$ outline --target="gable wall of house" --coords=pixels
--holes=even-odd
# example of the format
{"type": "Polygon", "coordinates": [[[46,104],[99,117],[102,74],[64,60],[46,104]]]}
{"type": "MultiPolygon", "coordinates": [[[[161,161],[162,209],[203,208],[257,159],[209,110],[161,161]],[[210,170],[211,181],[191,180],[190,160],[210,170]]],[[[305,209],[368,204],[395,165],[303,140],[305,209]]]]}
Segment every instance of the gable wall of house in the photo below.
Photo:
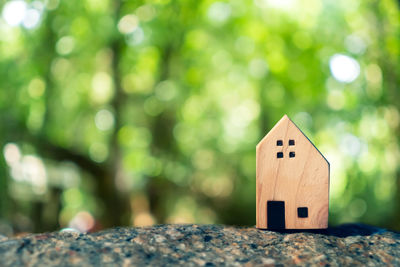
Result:
{"type": "Polygon", "coordinates": [[[267,228],[267,201],[285,201],[285,225],[287,229],[327,228],[329,199],[329,164],[314,146],[294,124],[289,119],[284,117],[259,144],[257,150],[257,228],[267,228]],[[297,209],[300,207],[308,207],[308,214],[307,218],[299,218],[297,209]],[[293,140],[295,145],[289,145],[289,140],[293,140]]]}

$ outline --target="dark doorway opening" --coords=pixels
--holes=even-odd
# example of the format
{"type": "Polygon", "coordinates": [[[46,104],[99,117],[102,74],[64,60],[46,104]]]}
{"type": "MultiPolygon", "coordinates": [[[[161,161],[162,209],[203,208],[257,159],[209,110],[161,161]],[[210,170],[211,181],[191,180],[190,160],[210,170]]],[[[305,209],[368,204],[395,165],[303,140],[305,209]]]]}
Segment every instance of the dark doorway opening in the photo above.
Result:
{"type": "Polygon", "coordinates": [[[267,228],[270,229],[285,229],[285,208],[284,201],[267,201],[267,228]]]}

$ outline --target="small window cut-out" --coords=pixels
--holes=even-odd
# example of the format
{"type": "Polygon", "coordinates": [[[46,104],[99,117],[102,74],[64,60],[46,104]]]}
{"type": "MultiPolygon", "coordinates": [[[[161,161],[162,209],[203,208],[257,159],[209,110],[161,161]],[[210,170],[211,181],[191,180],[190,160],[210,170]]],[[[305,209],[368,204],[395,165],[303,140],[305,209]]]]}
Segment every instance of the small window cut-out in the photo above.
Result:
{"type": "Polygon", "coordinates": [[[294,158],[295,156],[295,152],[289,152],[289,156],[290,158],[294,158]]]}
{"type": "Polygon", "coordinates": [[[277,152],[277,158],[283,158],[283,152],[277,152]]]}
{"type": "Polygon", "coordinates": [[[298,217],[301,218],[307,218],[308,216],[308,208],[306,207],[300,207],[297,209],[298,215],[298,217]]]}
{"type": "Polygon", "coordinates": [[[283,146],[283,141],[281,140],[277,140],[277,141],[276,145],[279,146],[283,146]]]}
{"type": "Polygon", "coordinates": [[[294,146],[295,144],[295,140],[290,139],[289,142],[289,146],[294,146]]]}

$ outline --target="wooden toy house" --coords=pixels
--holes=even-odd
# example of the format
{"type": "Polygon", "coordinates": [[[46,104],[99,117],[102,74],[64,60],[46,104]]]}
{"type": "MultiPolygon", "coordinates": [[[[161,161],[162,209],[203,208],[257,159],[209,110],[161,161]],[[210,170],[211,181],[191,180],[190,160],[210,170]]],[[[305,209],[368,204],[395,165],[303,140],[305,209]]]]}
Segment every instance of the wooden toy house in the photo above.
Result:
{"type": "Polygon", "coordinates": [[[256,150],[256,227],[262,229],[324,229],[328,227],[329,192],[329,163],[325,158],[311,142],[291,120],[285,115],[258,144],[256,150]]]}

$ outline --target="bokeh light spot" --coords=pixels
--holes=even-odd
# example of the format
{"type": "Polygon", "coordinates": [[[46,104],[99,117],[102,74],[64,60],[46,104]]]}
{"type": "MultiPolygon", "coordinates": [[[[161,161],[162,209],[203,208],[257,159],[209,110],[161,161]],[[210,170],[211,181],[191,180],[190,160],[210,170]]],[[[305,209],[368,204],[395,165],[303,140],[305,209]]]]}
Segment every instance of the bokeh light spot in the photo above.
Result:
{"type": "Polygon", "coordinates": [[[354,218],[358,218],[362,216],[366,212],[367,208],[367,206],[366,202],[362,199],[355,199],[350,203],[349,208],[350,215],[354,218]]]}
{"type": "Polygon", "coordinates": [[[33,98],[38,98],[42,96],[45,90],[46,85],[44,81],[40,78],[35,78],[31,80],[28,86],[28,91],[29,95],[33,98]]]}
{"type": "Polygon", "coordinates": [[[329,63],[331,72],[334,78],[340,82],[347,83],[353,82],[359,75],[360,73],[360,66],[358,62],[353,58],[342,54],[335,54],[330,58],[330,62],[329,63]]]}
{"type": "Polygon", "coordinates": [[[75,229],[79,231],[80,232],[84,233],[89,231],[93,228],[95,224],[95,220],[94,218],[89,212],[85,211],[80,211],[82,212],[78,212],[69,223],[69,228],[75,229]]]}
{"type": "Polygon", "coordinates": [[[133,46],[139,45],[140,44],[144,41],[145,35],[143,29],[139,26],[137,27],[136,27],[134,31],[130,32],[126,37],[126,42],[127,40],[128,45],[133,46]]]}
{"type": "Polygon", "coordinates": [[[100,104],[106,103],[106,102],[110,100],[114,93],[114,89],[113,85],[112,80],[109,74],[105,72],[99,72],[94,75],[94,76],[92,80],[92,85],[91,98],[95,103],[100,104]]]}
{"type": "Polygon", "coordinates": [[[152,4],[145,4],[147,5],[143,5],[137,8],[135,13],[141,21],[148,21],[152,20],[155,16],[156,15],[156,11],[152,4]]]}
{"type": "Polygon", "coordinates": [[[90,146],[89,151],[89,155],[91,159],[97,162],[102,162],[106,160],[108,156],[108,148],[105,144],[101,143],[94,143],[90,146]]]}
{"type": "Polygon", "coordinates": [[[2,14],[3,18],[8,25],[12,26],[16,26],[20,25],[23,21],[25,17],[27,9],[27,5],[25,1],[19,0],[13,0],[15,1],[10,1],[5,4],[3,10],[2,14]]]}
{"type": "Polygon", "coordinates": [[[155,89],[155,94],[158,99],[162,101],[168,101],[172,99],[176,96],[177,92],[177,90],[176,86],[173,81],[165,80],[167,81],[163,81],[158,84],[157,85],[155,89]]]}
{"type": "Polygon", "coordinates": [[[102,131],[106,131],[112,129],[112,128],[114,125],[114,116],[109,110],[105,109],[102,109],[98,111],[95,116],[95,123],[97,128],[102,131]]]}
{"type": "Polygon", "coordinates": [[[231,14],[231,6],[227,3],[219,2],[215,2],[210,6],[208,10],[207,15],[209,19],[213,24],[218,25],[224,24],[229,18],[231,14]]]}
{"type": "Polygon", "coordinates": [[[346,37],[345,41],[345,45],[348,51],[354,54],[360,55],[364,53],[367,47],[367,46],[364,40],[360,37],[356,35],[350,35],[346,37]]]}
{"type": "Polygon", "coordinates": [[[8,143],[4,146],[3,150],[3,154],[8,165],[12,166],[19,162],[21,158],[21,153],[19,148],[16,144],[12,143],[8,143]]]}
{"type": "Polygon", "coordinates": [[[265,60],[261,59],[254,59],[250,62],[249,67],[249,72],[251,76],[257,79],[260,79],[266,76],[268,72],[268,66],[265,60]]]}
{"type": "Polygon", "coordinates": [[[154,224],[155,223],[155,219],[154,218],[150,213],[146,212],[142,212],[138,214],[134,217],[133,225],[137,227],[150,226],[154,224]]]}
{"type": "Polygon", "coordinates": [[[58,54],[62,55],[66,55],[70,54],[73,50],[75,45],[75,39],[71,36],[64,36],[57,42],[56,46],[56,50],[58,54]]]}
{"type": "Polygon", "coordinates": [[[126,34],[128,34],[134,32],[137,27],[138,27],[139,21],[137,16],[130,14],[131,15],[126,15],[120,19],[120,20],[118,23],[118,29],[121,33],[126,34]]]}

